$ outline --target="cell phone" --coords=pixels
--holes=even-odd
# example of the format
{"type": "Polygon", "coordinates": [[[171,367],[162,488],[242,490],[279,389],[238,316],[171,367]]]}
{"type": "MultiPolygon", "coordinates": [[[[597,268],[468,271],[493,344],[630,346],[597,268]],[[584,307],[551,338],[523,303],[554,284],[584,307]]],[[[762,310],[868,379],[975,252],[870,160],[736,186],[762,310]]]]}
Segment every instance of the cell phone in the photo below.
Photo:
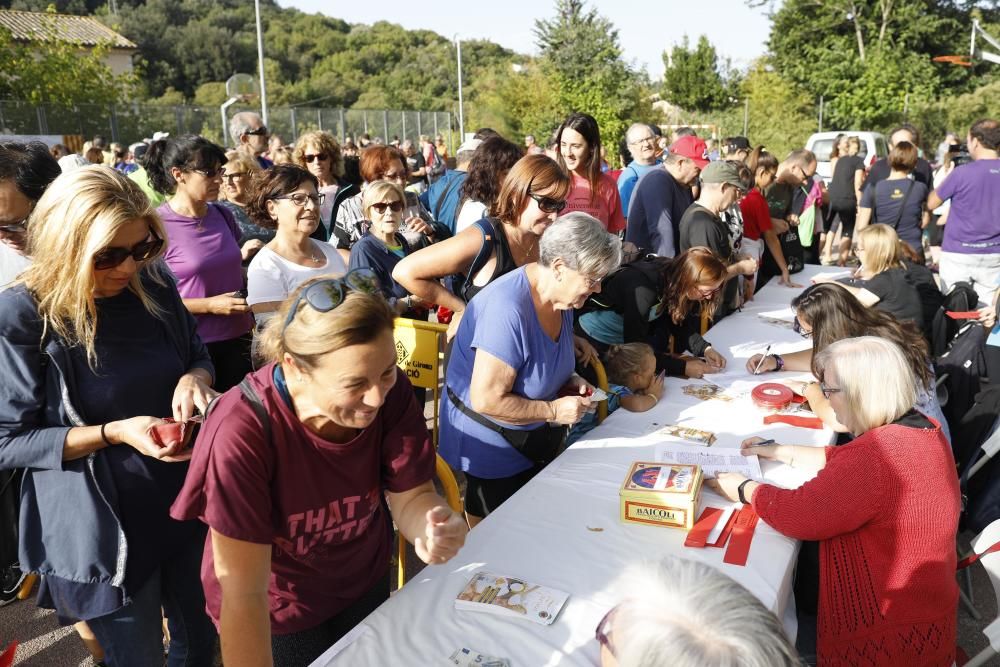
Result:
{"type": "Polygon", "coordinates": [[[166,447],[181,443],[183,450],[190,446],[199,427],[203,421],[203,417],[199,415],[181,423],[170,418],[166,418],[164,423],[149,427],[148,433],[156,444],[166,447]]]}

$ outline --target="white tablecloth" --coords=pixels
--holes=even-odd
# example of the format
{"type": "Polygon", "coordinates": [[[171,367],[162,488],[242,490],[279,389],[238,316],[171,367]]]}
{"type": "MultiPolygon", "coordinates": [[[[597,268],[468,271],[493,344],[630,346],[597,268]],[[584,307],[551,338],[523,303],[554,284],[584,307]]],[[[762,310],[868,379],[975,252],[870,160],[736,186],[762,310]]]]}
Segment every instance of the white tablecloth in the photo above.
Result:
{"type": "MultiPolygon", "coordinates": [[[[757,526],[746,567],[723,564],[724,548],[684,548],[685,531],[621,523],[617,493],[631,462],[652,459],[655,443],[664,439],[651,434],[663,425],[680,423],[715,432],[720,447],[736,447],[747,436],[760,435],[785,443],[824,445],[831,443],[833,432],[762,424],[763,414],[744,397],[727,402],[702,402],[681,393],[683,385],[699,381],[668,378],[664,399],[648,413],[631,413],[621,408],[567,451],[470,533],[464,549],[449,563],[426,568],[363,622],[358,635],[333,647],[313,665],[443,665],[452,651],[464,647],[509,659],[514,666],[597,665],[600,659],[593,631],[604,613],[621,599],[613,585],[626,568],[672,554],[709,563],[740,582],[783,620],[791,636],[795,634],[794,606],[791,601],[791,584],[798,542],[780,535],[761,521],[757,526]],[[552,626],[454,609],[454,600],[475,571],[482,569],[570,592],[570,599],[552,626]]],[[[720,385],[740,387],[761,379],[747,375],[745,360],[771,343],[775,353],[807,348],[810,343],[785,327],[763,322],[756,313],[784,305],[801,290],[767,286],[760,296],[768,299],[725,319],[707,333],[706,338],[730,360],[726,373],[707,377],[720,385]]],[[[799,470],[762,461],[765,478],[790,488],[806,480],[799,470]]],[[[728,503],[705,488],[701,503],[723,507],[728,503]]],[[[812,275],[822,267],[807,267],[812,275]]]]}

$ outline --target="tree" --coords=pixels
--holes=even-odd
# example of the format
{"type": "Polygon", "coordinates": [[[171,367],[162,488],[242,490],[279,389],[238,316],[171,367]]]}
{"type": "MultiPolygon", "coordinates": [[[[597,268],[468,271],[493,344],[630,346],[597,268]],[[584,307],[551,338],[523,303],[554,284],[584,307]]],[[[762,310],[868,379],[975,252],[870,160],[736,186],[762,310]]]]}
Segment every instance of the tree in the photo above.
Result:
{"type": "MultiPolygon", "coordinates": [[[[600,126],[604,143],[614,146],[632,122],[649,117],[652,113],[644,78],[624,62],[618,40],[618,33],[611,22],[597,14],[595,9],[586,10],[583,0],[557,0],[555,19],[535,21],[535,32],[541,55],[542,70],[551,80],[557,106],[562,117],[573,111],[586,112],[593,116],[600,126]]],[[[553,118],[554,125],[562,118],[553,118]]]]}
{"type": "Polygon", "coordinates": [[[747,102],[749,109],[748,135],[754,144],[763,145],[781,160],[789,151],[804,146],[807,138],[817,127],[810,96],[794,83],[784,78],[769,65],[766,59],[761,59],[752,66],[741,85],[741,97],[747,102]]]}
{"type": "Polygon", "coordinates": [[[52,24],[45,34],[31,42],[15,41],[9,31],[0,28],[0,98],[23,100],[35,105],[70,107],[99,101],[107,105],[130,99],[136,84],[136,74],[115,75],[104,60],[111,46],[108,42],[88,48],[63,39],[52,24]]]}
{"type": "Polygon", "coordinates": [[[694,50],[690,48],[687,36],[685,36],[682,43],[674,46],[670,53],[664,52],[663,57],[665,70],[662,95],[664,99],[686,110],[699,111],[717,110],[730,105],[734,85],[738,87],[738,77],[726,72],[734,80],[732,83],[726,80],[721,72],[715,48],[708,40],[706,36],[701,35],[694,50]]]}

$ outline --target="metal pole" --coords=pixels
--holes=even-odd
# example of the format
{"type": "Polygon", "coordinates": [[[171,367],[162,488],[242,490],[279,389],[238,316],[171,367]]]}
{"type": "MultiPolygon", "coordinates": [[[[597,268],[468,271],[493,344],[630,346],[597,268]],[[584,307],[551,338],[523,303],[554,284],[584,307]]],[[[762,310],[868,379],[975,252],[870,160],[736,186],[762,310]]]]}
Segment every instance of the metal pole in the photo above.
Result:
{"type": "Polygon", "coordinates": [[[257,41],[259,68],[260,97],[261,103],[262,120],[265,127],[268,123],[268,111],[266,91],[264,56],[262,26],[260,8],[260,0],[254,0],[255,4],[257,41]]]}
{"type": "Polygon", "coordinates": [[[342,141],[345,143],[348,135],[345,117],[345,112],[342,107],[339,112],[340,127],[341,131],[342,141]]]}
{"type": "Polygon", "coordinates": [[[448,144],[449,150],[452,154],[456,154],[456,147],[453,141],[452,130],[452,115],[449,111],[448,116],[448,144]]]}
{"type": "Polygon", "coordinates": [[[417,111],[417,132],[418,138],[419,140],[419,136],[423,134],[422,128],[421,115],[421,111],[417,111]]]}
{"type": "Polygon", "coordinates": [[[296,112],[296,107],[292,106],[294,107],[290,107],[290,119],[292,131],[292,143],[296,140],[298,135],[297,131],[296,112]]]}
{"type": "Polygon", "coordinates": [[[438,119],[437,112],[434,112],[433,114],[435,141],[436,144],[436,137],[439,132],[438,127],[438,119]]]}
{"type": "Polygon", "coordinates": [[[908,114],[909,96],[909,92],[906,92],[904,99],[904,111],[903,109],[904,117],[904,121],[908,121],[908,114]]]}
{"type": "Polygon", "coordinates": [[[368,119],[367,116],[367,110],[363,110],[363,121],[364,133],[367,134],[369,133],[368,119]]]}
{"type": "Polygon", "coordinates": [[[318,128],[320,132],[322,132],[324,128],[323,129],[322,112],[322,108],[318,108],[320,109],[317,109],[318,123],[318,128]]]}
{"type": "Polygon", "coordinates": [[[744,137],[748,136],[749,120],[749,99],[745,99],[744,112],[743,135],[744,137]]]}
{"type": "Polygon", "coordinates": [[[975,57],[975,45],[976,33],[979,26],[978,19],[974,19],[973,24],[971,35],[970,50],[970,60],[975,57]]]}
{"type": "Polygon", "coordinates": [[[383,114],[384,140],[385,144],[388,145],[390,141],[389,137],[388,126],[388,110],[383,110],[383,114]]]}
{"type": "Polygon", "coordinates": [[[461,43],[457,33],[455,37],[457,52],[458,93],[459,128],[460,136],[460,141],[464,141],[464,117],[463,102],[462,71],[461,43]]]}
{"type": "Polygon", "coordinates": [[[406,111],[401,112],[402,124],[402,140],[406,140],[406,111]]]}
{"type": "Polygon", "coordinates": [[[820,96],[819,107],[818,129],[818,133],[823,131],[823,123],[824,103],[824,99],[823,95],[820,96]]]}

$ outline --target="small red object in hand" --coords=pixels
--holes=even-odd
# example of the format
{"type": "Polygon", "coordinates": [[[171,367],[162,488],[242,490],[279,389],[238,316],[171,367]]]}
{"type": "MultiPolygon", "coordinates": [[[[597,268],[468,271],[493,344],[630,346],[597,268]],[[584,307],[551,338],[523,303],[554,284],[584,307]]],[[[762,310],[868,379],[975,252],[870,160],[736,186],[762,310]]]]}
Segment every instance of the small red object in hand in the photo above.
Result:
{"type": "Polygon", "coordinates": [[[949,318],[957,320],[966,319],[978,319],[980,315],[979,311],[946,311],[946,314],[949,318]]]}
{"type": "Polygon", "coordinates": [[[437,321],[442,324],[450,324],[454,313],[455,312],[443,306],[439,305],[437,307],[437,321]]]}
{"type": "Polygon", "coordinates": [[[149,428],[148,433],[155,443],[164,447],[179,443],[187,446],[193,435],[197,427],[202,421],[202,417],[196,416],[184,422],[180,422],[176,421],[171,418],[165,418],[165,423],[152,426],[149,428]]]}

